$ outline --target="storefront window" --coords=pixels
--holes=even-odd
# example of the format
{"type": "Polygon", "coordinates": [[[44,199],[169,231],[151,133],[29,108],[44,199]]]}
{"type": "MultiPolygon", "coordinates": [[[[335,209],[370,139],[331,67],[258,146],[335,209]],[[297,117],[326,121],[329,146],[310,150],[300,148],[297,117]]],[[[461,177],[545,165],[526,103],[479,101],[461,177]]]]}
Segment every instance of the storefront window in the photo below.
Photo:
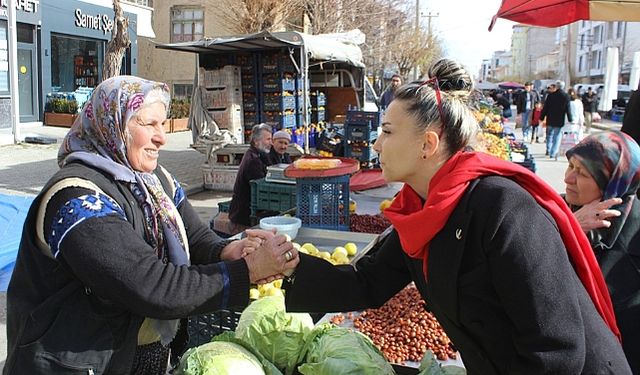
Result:
{"type": "Polygon", "coordinates": [[[104,50],[104,41],[89,39],[83,39],[60,35],[51,34],[51,54],[52,90],[65,92],[74,91],[79,87],[94,87],[99,83],[101,79],[104,50]]]}
{"type": "Polygon", "coordinates": [[[9,73],[8,50],[7,25],[7,21],[0,20],[0,93],[9,91],[9,73]]]}

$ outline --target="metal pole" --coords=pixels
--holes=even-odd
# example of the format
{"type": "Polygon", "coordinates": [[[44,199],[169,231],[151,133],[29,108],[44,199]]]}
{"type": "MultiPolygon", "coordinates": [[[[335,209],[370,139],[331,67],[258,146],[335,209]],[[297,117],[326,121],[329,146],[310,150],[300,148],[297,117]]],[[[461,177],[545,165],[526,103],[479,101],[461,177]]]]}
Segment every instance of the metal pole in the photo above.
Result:
{"type": "MultiPolygon", "coordinates": [[[[416,0],[416,9],[415,30],[415,37],[417,38],[419,37],[420,25],[420,0],[416,0]]],[[[418,80],[418,67],[414,65],[413,78],[414,81],[418,80]]]]}
{"type": "Polygon", "coordinates": [[[17,46],[17,36],[16,13],[16,9],[15,0],[9,0],[7,5],[8,9],[8,33],[9,55],[10,89],[11,103],[10,107],[13,137],[15,144],[20,143],[20,132],[19,121],[20,123],[19,104],[18,77],[17,46]]]}

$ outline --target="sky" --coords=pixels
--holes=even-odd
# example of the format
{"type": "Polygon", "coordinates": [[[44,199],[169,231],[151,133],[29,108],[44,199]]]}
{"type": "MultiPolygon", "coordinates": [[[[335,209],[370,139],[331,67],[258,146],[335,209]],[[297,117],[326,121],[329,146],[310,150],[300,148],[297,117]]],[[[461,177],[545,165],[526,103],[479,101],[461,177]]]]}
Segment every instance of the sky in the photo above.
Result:
{"type": "Polygon", "coordinates": [[[492,57],[493,51],[510,49],[512,27],[516,23],[501,18],[497,20],[493,30],[489,32],[488,27],[493,16],[500,7],[501,0],[419,0],[421,10],[423,15],[422,22],[423,28],[427,28],[428,18],[424,16],[430,14],[439,16],[431,18],[432,30],[440,37],[445,47],[445,56],[459,61],[468,68],[472,75],[477,76],[482,60],[492,57]]]}

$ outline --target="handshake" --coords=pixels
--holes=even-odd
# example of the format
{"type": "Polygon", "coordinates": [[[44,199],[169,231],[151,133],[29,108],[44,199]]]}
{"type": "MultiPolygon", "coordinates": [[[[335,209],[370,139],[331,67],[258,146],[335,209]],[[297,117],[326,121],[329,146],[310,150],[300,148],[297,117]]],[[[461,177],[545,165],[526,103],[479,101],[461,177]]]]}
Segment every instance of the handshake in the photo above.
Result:
{"type": "Polygon", "coordinates": [[[224,248],[221,255],[221,260],[230,260],[245,259],[249,272],[249,278],[251,283],[261,284],[270,282],[274,280],[290,276],[294,271],[299,262],[299,258],[298,253],[286,236],[282,235],[276,235],[275,231],[270,231],[258,229],[247,229],[245,232],[247,236],[241,240],[233,241],[224,248]]]}

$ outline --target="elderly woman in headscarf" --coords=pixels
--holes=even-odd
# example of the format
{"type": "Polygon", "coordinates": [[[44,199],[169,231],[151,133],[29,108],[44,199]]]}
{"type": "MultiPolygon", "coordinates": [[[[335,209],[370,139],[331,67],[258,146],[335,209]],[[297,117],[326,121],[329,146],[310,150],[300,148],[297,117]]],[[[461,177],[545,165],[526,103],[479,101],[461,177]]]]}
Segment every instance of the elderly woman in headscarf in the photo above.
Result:
{"type": "Polygon", "coordinates": [[[8,355],[4,370],[5,374],[69,374],[70,369],[87,374],[166,374],[171,347],[179,351],[178,337],[185,337],[180,319],[225,308],[242,308],[248,304],[249,283],[284,273],[298,262],[297,254],[285,237],[254,231],[244,240],[231,241],[220,238],[200,221],[177,180],[157,163],[159,151],[166,141],[163,128],[170,100],[166,85],[129,76],[110,78],[99,85],[66,137],[59,151],[60,170],[52,177],[35,200],[28,214],[16,263],[8,290],[7,315],[8,355]]]}
{"type": "Polygon", "coordinates": [[[572,209],[582,228],[586,232],[604,276],[610,293],[617,321],[622,337],[623,350],[635,375],[640,373],[640,204],[636,195],[640,184],[640,147],[630,136],[617,131],[600,133],[588,136],[565,154],[570,162],[565,173],[566,194],[565,199],[572,209]]]}

